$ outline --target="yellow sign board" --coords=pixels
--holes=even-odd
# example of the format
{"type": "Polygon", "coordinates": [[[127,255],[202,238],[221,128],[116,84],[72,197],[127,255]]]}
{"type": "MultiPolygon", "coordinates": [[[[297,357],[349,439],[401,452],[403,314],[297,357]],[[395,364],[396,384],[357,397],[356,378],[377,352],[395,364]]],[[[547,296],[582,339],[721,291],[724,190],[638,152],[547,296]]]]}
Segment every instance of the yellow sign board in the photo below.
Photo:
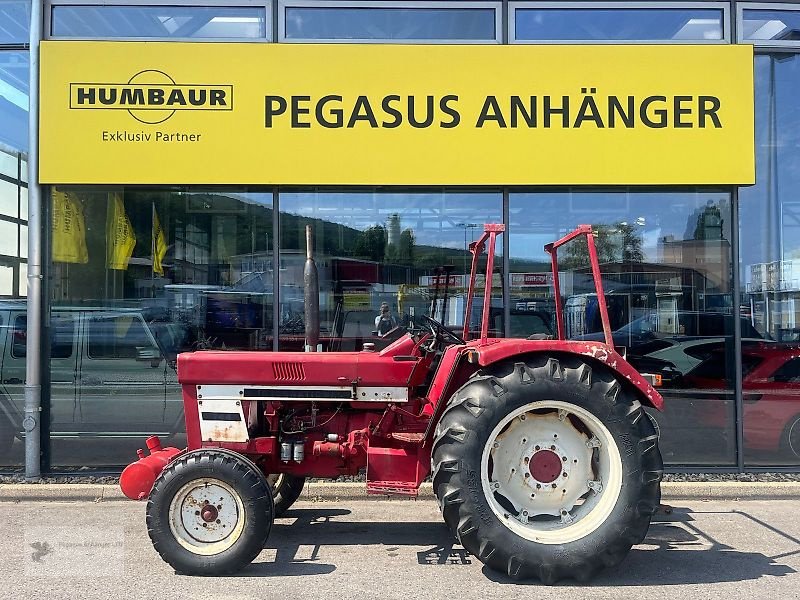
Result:
{"type": "Polygon", "coordinates": [[[753,54],[751,45],[483,46],[260,44],[47,41],[42,44],[40,174],[41,183],[66,184],[539,185],[750,184],[754,182],[753,54]]]}

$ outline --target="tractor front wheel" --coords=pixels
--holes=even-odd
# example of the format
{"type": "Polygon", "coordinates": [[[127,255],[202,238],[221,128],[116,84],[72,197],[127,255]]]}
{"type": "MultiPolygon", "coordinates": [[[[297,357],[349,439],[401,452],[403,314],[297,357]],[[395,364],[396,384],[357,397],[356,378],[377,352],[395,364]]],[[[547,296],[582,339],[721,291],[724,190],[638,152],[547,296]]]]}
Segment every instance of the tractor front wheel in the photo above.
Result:
{"type": "Polygon", "coordinates": [[[570,355],[533,357],[523,362],[505,363],[473,378],[454,395],[438,426],[432,454],[434,488],[447,523],[464,547],[493,569],[516,579],[538,578],[548,585],[566,577],[586,581],[602,568],[619,564],[632,546],[645,538],[651,517],[659,505],[662,467],[657,434],[637,399],[608,370],[570,355]]]}
{"type": "Polygon", "coordinates": [[[147,503],[147,518],[148,532],[157,553],[179,573],[210,576],[234,573],[251,563],[263,549],[273,522],[274,508],[271,490],[262,472],[247,458],[226,450],[202,449],[182,456],[167,466],[156,481],[147,503]]]}

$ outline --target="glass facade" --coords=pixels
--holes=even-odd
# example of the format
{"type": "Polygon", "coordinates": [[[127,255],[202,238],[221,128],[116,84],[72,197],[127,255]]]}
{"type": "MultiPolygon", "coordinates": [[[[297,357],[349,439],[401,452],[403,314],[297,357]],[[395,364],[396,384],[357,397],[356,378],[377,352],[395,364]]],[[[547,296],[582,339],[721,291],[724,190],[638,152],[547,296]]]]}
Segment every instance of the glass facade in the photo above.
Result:
{"type": "MultiPolygon", "coordinates": [[[[8,356],[12,340],[25,339],[24,326],[19,337],[13,333],[11,316],[13,312],[25,309],[25,302],[19,298],[26,296],[27,220],[27,172],[29,57],[27,51],[12,49],[0,50],[0,330],[4,339],[0,343],[8,356]]],[[[22,410],[21,397],[11,388],[24,385],[25,368],[23,359],[21,368],[11,367],[9,361],[3,359],[0,368],[0,465],[18,466],[24,462],[21,420],[22,410]]],[[[27,41],[27,3],[13,2],[0,5],[0,41],[27,41]]]]}
{"type": "MultiPolygon", "coordinates": [[[[663,434],[661,449],[666,463],[735,465],[734,386],[732,376],[709,382],[699,376],[711,361],[722,364],[722,374],[734,372],[732,297],[731,212],[730,192],[694,189],[682,191],[627,189],[609,191],[559,190],[511,193],[509,207],[511,331],[526,338],[525,323],[535,320],[553,321],[554,302],[549,256],[542,250],[545,243],[563,236],[581,223],[592,223],[596,230],[602,278],[615,346],[626,347],[628,361],[641,372],[660,375],[667,411],[654,414],[663,434]]],[[[568,244],[559,254],[560,285],[568,338],[602,341],[602,331],[585,242],[568,244]]]]}
{"type": "MultiPolygon", "coordinates": [[[[385,335],[387,326],[411,326],[422,314],[428,314],[455,330],[463,329],[466,291],[470,262],[468,244],[481,235],[483,222],[502,222],[502,196],[500,192],[459,192],[443,190],[429,192],[354,191],[311,191],[284,192],[280,194],[281,235],[281,311],[280,350],[293,350],[303,348],[303,264],[305,257],[305,225],[313,225],[320,280],[321,337],[324,349],[351,351],[360,349],[365,341],[384,346],[391,338],[385,335]],[[388,318],[379,311],[384,301],[389,307],[388,318]]],[[[493,284],[496,300],[492,310],[497,318],[502,312],[502,280],[499,271],[493,284]]],[[[481,311],[476,307],[471,318],[475,327],[480,321],[481,311]]],[[[502,335],[502,323],[498,320],[493,327],[496,335],[502,335]]]]}
{"type": "Polygon", "coordinates": [[[328,7],[320,3],[308,3],[296,6],[282,5],[284,28],[283,38],[287,41],[316,40],[343,41],[366,40],[393,40],[434,42],[443,40],[454,41],[494,41],[497,35],[495,14],[497,9],[486,4],[480,6],[475,3],[457,3],[461,6],[439,2],[428,3],[423,7],[392,7],[390,3],[357,2],[347,6],[337,2],[328,7]]]}
{"type": "MultiPolygon", "coordinates": [[[[171,444],[183,444],[180,393],[174,367],[178,352],[203,348],[301,351],[304,340],[302,272],[306,224],[312,225],[319,274],[322,350],[354,350],[366,343],[386,344],[391,327],[412,325],[423,313],[462,328],[467,248],[486,222],[506,222],[508,239],[498,245],[489,334],[521,337],[553,333],[553,284],[543,246],[581,223],[594,224],[614,339],[640,371],[659,377],[668,410],[653,415],[661,429],[664,460],[674,468],[800,468],[800,270],[800,212],[791,192],[800,182],[798,98],[800,94],[800,12],[796,3],[669,2],[507,2],[422,2],[297,0],[227,3],[185,1],[140,3],[51,0],[45,20],[50,38],[178,39],[298,42],[525,43],[730,43],[732,30],[740,43],[754,43],[757,185],[739,188],[547,188],[535,189],[253,188],[154,187],[58,187],[47,190],[47,303],[51,322],[47,331],[50,465],[54,471],[88,467],[115,469],[131,460],[146,434],[159,433],[171,444]]],[[[25,376],[27,213],[28,2],[0,0],[0,331],[4,336],[0,369],[0,468],[16,468],[23,463],[21,417],[25,376]]],[[[598,340],[597,298],[591,287],[585,252],[569,245],[560,254],[560,289],[570,338],[598,340]]],[[[466,316],[476,326],[481,314],[466,316]]]]}
{"type": "Polygon", "coordinates": [[[53,6],[51,17],[51,35],[64,38],[117,38],[140,39],[152,38],[173,39],[244,39],[263,39],[271,32],[266,7],[185,6],[84,5],[53,6]]]}
{"type": "Polygon", "coordinates": [[[600,41],[623,42],[647,41],[680,42],[704,42],[724,39],[724,16],[722,8],[703,8],[697,5],[691,8],[660,7],[644,8],[627,8],[624,3],[608,4],[601,7],[592,7],[585,3],[580,7],[560,7],[552,4],[532,2],[528,3],[514,3],[514,40],[522,41],[596,42],[600,41]]]}
{"type": "Polygon", "coordinates": [[[766,465],[775,464],[800,465],[800,377],[798,355],[800,349],[800,210],[793,191],[800,183],[800,150],[796,135],[800,124],[797,99],[800,91],[800,54],[772,53],[757,56],[755,60],[757,185],[740,191],[742,310],[764,339],[752,340],[742,337],[744,456],[748,465],[766,465]]]}

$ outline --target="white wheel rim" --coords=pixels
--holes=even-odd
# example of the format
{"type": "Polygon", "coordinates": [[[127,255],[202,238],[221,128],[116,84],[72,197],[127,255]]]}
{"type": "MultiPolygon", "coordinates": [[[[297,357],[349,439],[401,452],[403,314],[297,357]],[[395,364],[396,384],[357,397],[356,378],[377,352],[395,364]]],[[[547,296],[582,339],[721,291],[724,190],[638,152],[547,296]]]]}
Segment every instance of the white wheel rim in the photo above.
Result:
{"type": "Polygon", "coordinates": [[[594,414],[573,404],[559,401],[536,401],[515,410],[498,423],[489,436],[481,458],[482,487],[490,508],[505,526],[525,539],[544,544],[564,544],[583,538],[593,532],[608,518],[617,502],[622,485],[622,465],[619,450],[610,432],[594,414]]]}
{"type": "Polygon", "coordinates": [[[227,484],[217,479],[205,478],[192,481],[183,486],[173,498],[169,508],[169,520],[171,532],[180,545],[194,554],[206,556],[218,554],[233,546],[241,536],[245,522],[245,513],[243,503],[238,493],[227,484]]]}

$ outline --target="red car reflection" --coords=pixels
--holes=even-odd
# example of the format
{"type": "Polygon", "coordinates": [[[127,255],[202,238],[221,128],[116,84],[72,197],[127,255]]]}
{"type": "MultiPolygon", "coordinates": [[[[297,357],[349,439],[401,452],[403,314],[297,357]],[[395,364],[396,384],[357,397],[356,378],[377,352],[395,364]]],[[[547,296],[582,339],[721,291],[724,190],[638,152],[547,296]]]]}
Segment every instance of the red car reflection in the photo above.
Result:
{"type": "MultiPolygon", "coordinates": [[[[800,345],[760,342],[744,345],[742,352],[744,417],[744,440],[746,450],[780,453],[783,458],[795,461],[800,459],[800,345]]],[[[704,360],[684,376],[685,387],[703,389],[718,389],[728,387],[733,367],[726,364],[724,349],[720,346],[707,354],[704,360]]],[[[710,404],[701,417],[708,426],[726,428],[724,407],[710,404]]]]}

